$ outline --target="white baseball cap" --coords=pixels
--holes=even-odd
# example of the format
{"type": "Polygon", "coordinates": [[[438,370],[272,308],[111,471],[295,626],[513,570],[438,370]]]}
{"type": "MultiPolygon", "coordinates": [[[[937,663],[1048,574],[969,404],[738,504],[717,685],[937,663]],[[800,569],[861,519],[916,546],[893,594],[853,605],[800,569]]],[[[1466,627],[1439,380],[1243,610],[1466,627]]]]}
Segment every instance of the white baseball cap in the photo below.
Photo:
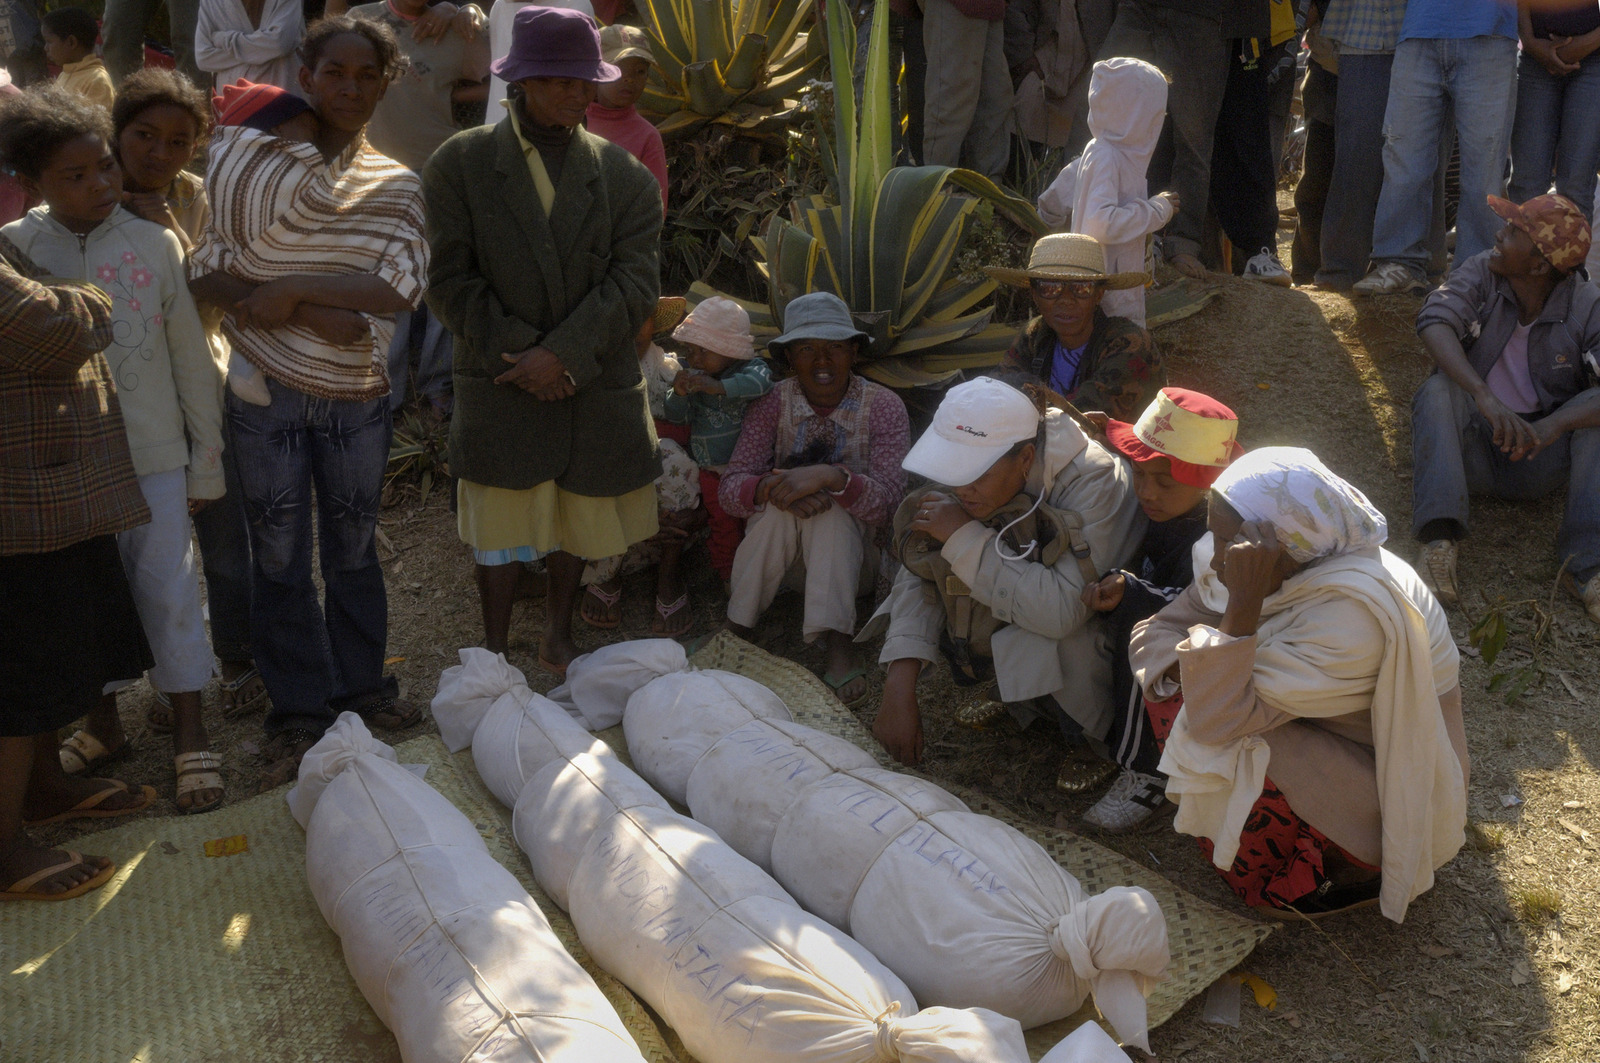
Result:
{"type": "Polygon", "coordinates": [[[901,464],[906,470],[951,487],[962,487],[979,479],[1015,444],[1035,439],[1040,416],[1032,400],[1016,388],[993,378],[983,377],[952,387],[939,405],[930,427],[917,441],[901,464]]]}

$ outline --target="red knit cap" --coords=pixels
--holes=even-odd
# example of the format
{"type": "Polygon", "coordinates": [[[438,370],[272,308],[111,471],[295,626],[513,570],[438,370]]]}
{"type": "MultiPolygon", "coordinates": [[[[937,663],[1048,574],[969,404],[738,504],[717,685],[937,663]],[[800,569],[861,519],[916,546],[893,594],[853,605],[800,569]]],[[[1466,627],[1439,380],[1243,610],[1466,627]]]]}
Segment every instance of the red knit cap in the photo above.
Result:
{"type": "Polygon", "coordinates": [[[244,126],[266,132],[312,109],[303,99],[274,85],[251,83],[242,79],[234,84],[223,87],[221,95],[211,98],[219,126],[244,126]]]}
{"type": "Polygon", "coordinates": [[[1136,462],[1169,457],[1173,480],[1193,486],[1208,488],[1233,459],[1244,452],[1236,440],[1238,417],[1229,407],[1202,393],[1185,389],[1168,387],[1161,390],[1135,425],[1110,419],[1106,431],[1108,440],[1117,451],[1136,462]]]}

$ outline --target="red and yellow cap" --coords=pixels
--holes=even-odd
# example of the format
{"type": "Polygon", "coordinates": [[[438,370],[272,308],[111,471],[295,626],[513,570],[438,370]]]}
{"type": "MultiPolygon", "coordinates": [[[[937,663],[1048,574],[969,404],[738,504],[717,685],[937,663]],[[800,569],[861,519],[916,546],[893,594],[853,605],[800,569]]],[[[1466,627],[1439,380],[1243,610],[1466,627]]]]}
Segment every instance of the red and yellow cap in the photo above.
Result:
{"type": "Polygon", "coordinates": [[[1207,395],[1191,390],[1167,387],[1162,389],[1134,425],[1110,419],[1106,431],[1108,440],[1117,451],[1135,462],[1165,457],[1170,460],[1173,478],[1181,483],[1208,489],[1221,473],[1243,450],[1236,440],[1238,417],[1230,408],[1207,395]]]}

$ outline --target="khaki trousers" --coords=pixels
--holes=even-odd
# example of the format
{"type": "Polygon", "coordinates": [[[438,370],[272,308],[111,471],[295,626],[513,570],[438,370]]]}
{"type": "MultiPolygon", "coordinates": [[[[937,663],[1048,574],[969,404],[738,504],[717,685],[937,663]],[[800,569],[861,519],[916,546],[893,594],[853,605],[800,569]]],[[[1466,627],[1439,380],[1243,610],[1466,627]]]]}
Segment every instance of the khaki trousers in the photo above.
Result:
{"type": "Polygon", "coordinates": [[[788,573],[799,564],[803,569],[804,606],[803,637],[807,643],[828,630],[853,634],[856,620],[856,600],[869,550],[871,528],[837,504],[819,516],[803,519],[769,505],[757,511],[747,522],[745,536],[734,557],[727,615],[731,623],[752,628],[775,598],[788,573]]]}
{"type": "Polygon", "coordinates": [[[1013,93],[1004,53],[1004,21],[987,21],[966,17],[948,0],[923,0],[922,32],[928,63],[925,83],[922,164],[967,168],[999,181],[1010,161],[1010,136],[1013,93]]]}

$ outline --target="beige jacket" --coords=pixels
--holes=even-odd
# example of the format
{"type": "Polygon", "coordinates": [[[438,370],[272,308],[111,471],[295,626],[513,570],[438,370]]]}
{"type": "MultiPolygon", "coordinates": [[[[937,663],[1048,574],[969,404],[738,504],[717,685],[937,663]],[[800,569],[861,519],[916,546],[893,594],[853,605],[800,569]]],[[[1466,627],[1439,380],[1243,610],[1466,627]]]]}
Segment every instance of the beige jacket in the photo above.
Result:
{"type": "MultiPolygon", "coordinates": [[[[1002,559],[993,548],[998,533],[973,520],[949,538],[941,552],[956,574],[1004,625],[992,639],[997,682],[1003,699],[1014,703],[1049,694],[1095,738],[1103,737],[1111,715],[1111,651],[1098,616],[1081,603],[1084,577],[1070,550],[1053,565],[1002,559]]],[[[1139,544],[1145,520],[1138,506],[1127,463],[1087,437],[1067,416],[1053,409],[1046,416],[1046,445],[1030,472],[1025,491],[1035,497],[1048,484],[1047,504],[1081,514],[1095,572],[1122,567],[1139,544]]],[[[939,635],[946,620],[932,584],[902,569],[886,599],[862,631],[860,641],[886,634],[880,662],[911,658],[932,662],[939,658],[939,635]]]]}
{"type": "MultiPolygon", "coordinates": [[[[1269,745],[1270,777],[1298,815],[1357,858],[1371,864],[1382,864],[1382,829],[1372,717],[1368,710],[1327,718],[1300,718],[1271,706],[1256,695],[1254,683],[1255,638],[1242,638],[1200,649],[1181,651],[1182,690],[1191,725],[1198,740],[1218,745],[1255,734],[1269,745]]],[[[1179,645],[1189,639],[1193,625],[1220,625],[1221,615],[1204,608],[1193,585],[1160,612],[1135,629],[1129,653],[1135,676],[1149,698],[1162,701],[1178,691],[1172,679],[1181,665],[1179,645]]],[[[1337,614],[1322,618],[1322,626],[1336,625],[1354,641],[1384,639],[1379,623],[1365,607],[1349,599],[1321,606],[1337,614]]],[[[1448,736],[1460,764],[1465,786],[1469,769],[1459,684],[1438,696],[1448,736]]]]}

